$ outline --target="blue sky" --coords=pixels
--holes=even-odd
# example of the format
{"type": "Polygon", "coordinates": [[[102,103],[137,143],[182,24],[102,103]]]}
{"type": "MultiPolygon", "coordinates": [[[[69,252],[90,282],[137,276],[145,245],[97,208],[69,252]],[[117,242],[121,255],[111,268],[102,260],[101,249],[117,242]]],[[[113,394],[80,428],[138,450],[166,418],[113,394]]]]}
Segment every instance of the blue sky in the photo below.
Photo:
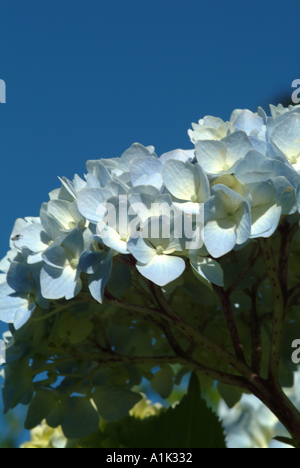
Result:
{"type": "MultiPolygon", "coordinates": [[[[241,1],[205,0],[85,0],[0,0],[0,78],[6,82],[6,104],[0,104],[0,211],[2,220],[0,234],[0,258],[6,254],[10,234],[16,217],[38,216],[41,204],[48,199],[48,193],[59,186],[58,175],[73,178],[75,172],[82,176],[87,159],[118,157],[134,142],[155,146],[158,155],[176,148],[193,148],[186,133],[191,124],[206,115],[215,115],[227,120],[235,108],[247,108],[255,112],[259,105],[267,109],[268,103],[279,104],[281,97],[292,93],[291,82],[300,78],[299,22],[300,16],[300,0],[245,0],[241,1]]],[[[7,328],[3,323],[0,327],[1,332],[7,328]]]]}

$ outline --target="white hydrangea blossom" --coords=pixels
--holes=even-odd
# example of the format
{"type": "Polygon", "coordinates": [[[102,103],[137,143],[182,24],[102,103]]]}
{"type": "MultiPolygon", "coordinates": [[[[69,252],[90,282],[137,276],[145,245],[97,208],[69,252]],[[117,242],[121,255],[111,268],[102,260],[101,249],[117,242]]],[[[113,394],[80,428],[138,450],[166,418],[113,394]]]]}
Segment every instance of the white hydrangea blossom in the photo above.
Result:
{"type": "Polygon", "coordinates": [[[158,157],[153,147],[135,143],[119,157],[87,161],[87,174],[82,178],[76,174],[71,182],[62,176],[61,187],[50,192],[49,201],[42,204],[40,216],[17,220],[11,234],[10,250],[0,263],[2,273],[0,287],[0,319],[19,328],[28,320],[37,304],[45,310],[51,300],[74,298],[82,288],[82,274],[88,275],[90,292],[95,299],[102,303],[105,288],[114,269],[114,258],[120,256],[122,261],[130,261],[142,275],[159,286],[164,286],[181,277],[187,262],[191,263],[193,270],[205,280],[219,285],[223,285],[223,272],[219,262],[220,257],[248,243],[251,239],[271,236],[277,228],[282,215],[299,215],[300,149],[300,106],[286,107],[271,107],[270,117],[260,107],[256,114],[246,109],[235,109],[227,123],[217,117],[205,116],[187,132],[195,148],[172,150],[158,157]],[[166,219],[172,228],[168,239],[160,234],[154,238],[151,232],[143,236],[143,231],[155,218],[166,219]],[[183,230],[180,238],[174,234],[174,219],[179,216],[190,221],[192,228],[187,233],[183,230]],[[204,217],[201,232],[203,242],[196,247],[192,246],[201,213],[204,217]],[[116,222],[111,221],[109,207],[116,215],[116,222]],[[205,254],[200,249],[204,241],[205,254]]]}

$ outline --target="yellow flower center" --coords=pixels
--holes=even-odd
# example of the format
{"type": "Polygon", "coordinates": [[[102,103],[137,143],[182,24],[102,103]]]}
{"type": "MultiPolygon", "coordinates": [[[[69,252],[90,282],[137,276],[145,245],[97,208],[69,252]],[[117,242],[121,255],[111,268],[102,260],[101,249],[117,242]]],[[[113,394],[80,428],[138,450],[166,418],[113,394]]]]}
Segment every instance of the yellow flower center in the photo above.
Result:
{"type": "Polygon", "coordinates": [[[156,251],[158,255],[159,255],[163,254],[164,250],[162,246],[160,245],[156,247],[156,251]]]}
{"type": "Polygon", "coordinates": [[[70,262],[70,266],[75,269],[76,269],[78,264],[78,260],[75,258],[73,258],[70,262]]]}
{"type": "Polygon", "coordinates": [[[291,164],[296,164],[299,156],[299,153],[296,157],[296,155],[291,156],[289,159],[291,164]]]}
{"type": "Polygon", "coordinates": [[[225,185],[230,188],[231,188],[234,186],[237,181],[232,175],[222,175],[216,179],[213,184],[213,185],[217,184],[221,184],[225,185]]]}

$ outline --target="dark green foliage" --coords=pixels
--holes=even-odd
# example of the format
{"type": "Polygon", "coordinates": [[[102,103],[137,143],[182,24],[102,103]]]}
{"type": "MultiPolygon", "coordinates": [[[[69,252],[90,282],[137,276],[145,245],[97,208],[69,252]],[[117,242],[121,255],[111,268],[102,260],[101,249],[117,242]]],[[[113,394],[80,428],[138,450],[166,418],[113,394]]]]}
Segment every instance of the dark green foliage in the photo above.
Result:
{"type": "Polygon", "coordinates": [[[189,448],[226,448],[224,433],[221,423],[211,409],[207,407],[205,400],[201,398],[199,382],[196,375],[192,374],[187,394],[182,399],[180,403],[173,408],[171,406],[166,412],[161,412],[159,416],[154,416],[140,422],[141,429],[135,433],[135,437],[128,441],[128,446],[134,448],[172,448],[176,449],[189,448]]]}
{"type": "Polygon", "coordinates": [[[197,376],[193,373],[191,376],[187,394],[182,399],[174,408],[162,409],[158,415],[148,417],[140,419],[129,416],[118,422],[104,425],[104,430],[100,430],[91,436],[74,442],[73,446],[80,447],[116,448],[120,447],[129,448],[162,448],[177,449],[200,448],[226,448],[225,438],[223,428],[217,416],[207,405],[205,401],[201,396],[199,382],[197,376]]]}

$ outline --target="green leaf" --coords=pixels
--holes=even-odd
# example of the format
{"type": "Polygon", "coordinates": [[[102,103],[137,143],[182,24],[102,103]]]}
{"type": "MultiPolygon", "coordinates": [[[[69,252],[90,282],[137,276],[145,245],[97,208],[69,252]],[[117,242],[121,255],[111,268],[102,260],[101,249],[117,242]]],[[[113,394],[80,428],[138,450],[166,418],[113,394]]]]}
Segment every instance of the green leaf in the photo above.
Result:
{"type": "Polygon", "coordinates": [[[186,290],[192,298],[201,304],[205,306],[212,306],[216,303],[216,299],[214,293],[206,286],[200,282],[198,284],[192,283],[187,283],[182,286],[182,288],[186,290]]]}
{"type": "Polygon", "coordinates": [[[31,378],[29,363],[29,358],[25,358],[20,360],[19,359],[18,363],[13,363],[10,367],[10,385],[12,389],[20,387],[28,377],[28,376],[31,378]]]}
{"type": "Polygon", "coordinates": [[[199,282],[208,288],[212,293],[212,294],[214,293],[212,284],[211,283],[211,282],[206,279],[202,276],[193,268],[191,270],[193,275],[197,278],[199,282]]]}
{"type": "MultiPolygon", "coordinates": [[[[230,262],[225,264],[223,268],[224,269],[225,289],[228,289],[233,283],[236,279],[243,271],[245,267],[234,262],[230,262]]],[[[245,276],[236,287],[236,290],[243,290],[246,288],[251,286],[256,283],[256,274],[253,270],[249,270],[245,276]]]]}
{"type": "Polygon", "coordinates": [[[104,420],[111,421],[116,421],[123,418],[127,416],[130,410],[137,402],[141,400],[142,396],[140,394],[124,389],[116,387],[101,386],[97,386],[92,396],[99,413],[104,420]]]}
{"type": "Polygon", "coordinates": [[[59,426],[67,415],[67,409],[68,411],[66,399],[65,401],[65,399],[61,401],[57,400],[54,405],[51,409],[46,418],[46,422],[50,427],[55,428],[59,426]]]}
{"type": "Polygon", "coordinates": [[[175,377],[175,382],[174,380],[175,385],[179,386],[183,377],[188,373],[190,372],[190,369],[186,367],[182,366],[179,370],[175,377]]]}
{"type": "Polygon", "coordinates": [[[11,371],[12,366],[7,366],[3,371],[3,375],[5,378],[4,382],[2,386],[2,395],[4,406],[3,413],[6,414],[10,408],[12,409],[20,403],[27,405],[29,404],[32,398],[34,387],[33,389],[33,385],[30,373],[25,373],[23,379],[19,382],[18,386],[11,387],[11,371]]]}
{"type": "Polygon", "coordinates": [[[90,333],[93,329],[93,325],[91,321],[87,317],[83,317],[77,318],[70,313],[70,311],[66,311],[61,317],[59,321],[57,329],[59,337],[62,339],[69,337],[71,344],[77,344],[84,340],[90,333]]]}
{"type": "Polygon", "coordinates": [[[130,427],[130,440],[122,441],[124,445],[130,448],[172,448],[176,449],[191,448],[226,448],[225,438],[222,426],[217,416],[211,409],[207,407],[205,400],[201,398],[199,382],[197,376],[193,373],[190,380],[188,392],[177,406],[168,408],[166,411],[162,411],[159,416],[153,416],[136,422],[135,428],[130,427]]]}
{"type": "Polygon", "coordinates": [[[129,290],[132,282],[131,277],[131,273],[130,268],[120,263],[115,262],[109,280],[107,284],[107,290],[117,298],[121,296],[125,291],[129,290]]]}
{"type": "Polygon", "coordinates": [[[30,377],[28,377],[19,388],[17,392],[11,401],[10,408],[12,409],[20,403],[24,405],[28,405],[32,399],[34,391],[34,386],[32,381],[30,377]]]}
{"type": "Polygon", "coordinates": [[[156,373],[155,373],[153,378],[150,383],[152,387],[161,397],[165,399],[168,398],[171,393],[173,389],[174,378],[174,374],[172,369],[169,365],[165,365],[156,373]]]}
{"type": "Polygon", "coordinates": [[[37,389],[36,393],[29,406],[24,426],[26,429],[30,430],[37,426],[47,415],[53,407],[56,401],[56,397],[53,391],[49,391],[44,389],[37,389]]]}
{"type": "Polygon", "coordinates": [[[85,317],[82,317],[77,320],[76,321],[74,325],[75,325],[71,330],[70,337],[70,341],[72,344],[76,344],[81,342],[82,341],[89,335],[93,328],[93,323],[85,317]]]}
{"type": "Polygon", "coordinates": [[[219,286],[224,286],[224,276],[222,268],[219,263],[215,260],[207,257],[203,257],[197,254],[196,256],[190,256],[190,261],[192,266],[198,274],[208,281],[219,286]]]}
{"type": "Polygon", "coordinates": [[[66,438],[71,439],[83,437],[87,436],[91,434],[97,430],[99,426],[99,416],[91,402],[90,399],[83,397],[70,397],[68,400],[68,411],[66,416],[61,425],[64,434],[66,438]]]}
{"type": "Polygon", "coordinates": [[[225,402],[229,408],[233,408],[234,405],[239,402],[243,393],[239,388],[221,383],[222,382],[219,382],[217,387],[221,397],[222,397],[225,402]]]}

